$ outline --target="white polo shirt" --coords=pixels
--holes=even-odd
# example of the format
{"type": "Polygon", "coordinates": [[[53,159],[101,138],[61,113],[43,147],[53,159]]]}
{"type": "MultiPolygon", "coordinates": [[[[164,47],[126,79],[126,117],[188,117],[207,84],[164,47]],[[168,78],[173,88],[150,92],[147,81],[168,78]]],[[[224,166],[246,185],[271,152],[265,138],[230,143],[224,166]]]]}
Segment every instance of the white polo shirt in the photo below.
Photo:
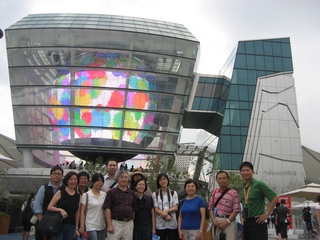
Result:
{"type": "Polygon", "coordinates": [[[85,219],[85,225],[86,231],[90,231],[94,230],[99,231],[104,229],[105,227],[104,208],[103,210],[102,206],[106,197],[106,193],[102,191],[100,191],[100,193],[99,197],[95,196],[92,192],[92,190],[91,190],[86,193],[84,193],[81,197],[81,204],[86,205],[86,194],[88,194],[88,204],[87,213],[85,219]]]}

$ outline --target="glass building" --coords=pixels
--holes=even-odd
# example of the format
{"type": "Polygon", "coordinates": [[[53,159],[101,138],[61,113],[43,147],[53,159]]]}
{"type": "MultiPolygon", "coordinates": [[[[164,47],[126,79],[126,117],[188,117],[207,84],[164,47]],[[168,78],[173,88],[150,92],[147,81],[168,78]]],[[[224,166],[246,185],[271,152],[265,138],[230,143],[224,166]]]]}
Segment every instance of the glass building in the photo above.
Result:
{"type": "Polygon", "coordinates": [[[89,14],[31,14],[6,29],[6,37],[17,147],[23,150],[25,165],[28,159],[35,155],[46,163],[54,165],[60,162],[58,150],[66,150],[81,158],[95,160],[99,155],[104,158],[115,157],[122,161],[132,158],[138,154],[171,155],[177,152],[181,126],[188,128],[202,129],[219,138],[215,158],[216,168],[237,171],[242,161],[249,161],[253,163],[256,176],[271,185],[279,192],[284,192],[297,185],[303,185],[305,176],[303,167],[293,69],[290,39],[286,38],[240,41],[234,49],[218,75],[207,75],[196,73],[196,61],[200,43],[183,25],[155,20],[120,16],[89,14]]]}
{"type": "Polygon", "coordinates": [[[192,85],[192,77],[199,46],[198,40],[181,24],[138,18],[120,16],[89,14],[31,14],[6,29],[6,38],[15,129],[18,148],[23,149],[24,155],[43,154],[40,158],[52,164],[59,163],[59,156],[54,154],[56,149],[69,151],[80,158],[95,160],[99,155],[104,158],[117,157],[121,162],[138,154],[174,154],[185,109],[192,85]],[[43,148],[47,151],[36,151],[43,148]]]}
{"type": "Polygon", "coordinates": [[[184,127],[196,128],[198,124],[208,132],[219,137],[215,158],[215,167],[219,169],[234,170],[238,171],[241,162],[250,161],[254,166],[257,177],[275,188],[277,192],[284,192],[304,184],[305,174],[303,168],[302,154],[294,79],[292,75],[293,71],[292,57],[289,37],[288,38],[271,39],[247,41],[240,41],[228,59],[220,72],[221,76],[195,75],[195,82],[198,81],[189,98],[189,105],[185,116],[194,116],[192,119],[183,119],[184,127]],[[202,120],[198,120],[196,116],[201,116],[202,120]],[[213,86],[208,82],[216,82],[213,86]]]}

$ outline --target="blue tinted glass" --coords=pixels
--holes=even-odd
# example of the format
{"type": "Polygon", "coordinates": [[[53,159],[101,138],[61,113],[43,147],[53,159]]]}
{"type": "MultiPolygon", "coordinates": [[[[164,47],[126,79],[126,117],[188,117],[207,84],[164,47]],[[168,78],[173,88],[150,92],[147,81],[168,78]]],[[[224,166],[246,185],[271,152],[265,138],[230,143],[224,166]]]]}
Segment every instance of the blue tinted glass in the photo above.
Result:
{"type": "Polygon", "coordinates": [[[247,101],[242,101],[240,102],[239,103],[239,108],[242,109],[249,109],[249,106],[247,101]]]}
{"type": "Polygon", "coordinates": [[[232,154],[231,169],[234,170],[239,170],[239,167],[242,161],[243,155],[241,154],[232,154]]]}
{"type": "Polygon", "coordinates": [[[244,153],[245,145],[246,145],[247,133],[243,134],[246,136],[241,136],[241,148],[244,153]]]}
{"type": "Polygon", "coordinates": [[[231,169],[231,154],[221,154],[221,169],[231,169]]]}
{"type": "Polygon", "coordinates": [[[230,120],[230,116],[229,118],[230,114],[229,115],[230,111],[230,110],[227,109],[225,112],[223,120],[223,126],[230,126],[231,125],[230,120]]]}
{"type": "Polygon", "coordinates": [[[265,76],[266,75],[265,71],[257,71],[257,78],[262,77],[260,76],[265,76]]]}
{"type": "Polygon", "coordinates": [[[259,70],[264,70],[265,68],[264,57],[262,56],[255,56],[256,62],[256,69],[259,70]]]}
{"type": "Polygon", "coordinates": [[[238,88],[236,85],[232,85],[230,88],[228,100],[237,100],[239,99],[238,88]]]}
{"type": "Polygon", "coordinates": [[[243,126],[247,126],[249,125],[251,112],[248,110],[241,110],[240,113],[240,117],[241,125],[243,126]]]}
{"type": "Polygon", "coordinates": [[[245,55],[241,54],[237,54],[236,57],[235,64],[234,68],[246,68],[246,59],[245,55]]]}
{"type": "Polygon", "coordinates": [[[197,97],[195,97],[193,102],[192,109],[193,110],[199,110],[200,102],[201,98],[197,97]]]}
{"type": "Polygon", "coordinates": [[[291,49],[290,44],[281,44],[282,52],[282,56],[287,57],[291,57],[291,49]]]}
{"type": "Polygon", "coordinates": [[[218,111],[222,113],[224,113],[225,109],[226,103],[225,101],[219,100],[219,104],[218,111]]]}
{"type": "Polygon", "coordinates": [[[255,48],[255,54],[261,54],[261,56],[264,52],[263,51],[263,45],[262,41],[256,41],[254,42],[255,48]]]}
{"type": "Polygon", "coordinates": [[[249,54],[254,54],[255,53],[254,50],[254,45],[252,41],[247,41],[245,45],[246,45],[246,53],[249,54]]]}
{"type": "Polygon", "coordinates": [[[219,103],[218,99],[214,98],[212,98],[210,102],[209,108],[211,111],[218,110],[218,103],[219,103]]]}
{"type": "Polygon", "coordinates": [[[206,81],[206,77],[199,77],[199,78],[198,82],[201,83],[199,82],[205,83],[206,81]]]}
{"type": "Polygon", "coordinates": [[[246,127],[241,127],[240,129],[241,135],[247,135],[248,131],[248,128],[246,127]]]}
{"type": "Polygon", "coordinates": [[[241,150],[241,137],[239,136],[232,136],[231,139],[231,145],[232,153],[239,153],[243,152],[241,150]]]}
{"type": "Polygon", "coordinates": [[[247,73],[248,77],[247,75],[248,83],[248,85],[256,85],[257,78],[256,75],[256,71],[250,70],[248,70],[247,73]]]}
{"type": "Polygon", "coordinates": [[[246,57],[247,69],[255,69],[255,56],[253,55],[247,55],[246,57]]]}
{"type": "Polygon", "coordinates": [[[283,58],[283,71],[293,71],[292,59],[290,58],[283,58]]]}
{"type": "MultiPolygon", "coordinates": [[[[255,100],[254,99],[255,92],[256,88],[256,86],[248,86],[248,99],[251,101],[255,100]]],[[[249,102],[249,106],[250,110],[252,107],[252,105],[251,107],[249,102]]]]}
{"type": "Polygon", "coordinates": [[[238,73],[237,75],[238,71],[237,69],[234,69],[232,74],[231,81],[233,84],[238,83],[238,73]]]}
{"type": "Polygon", "coordinates": [[[247,86],[239,86],[239,100],[244,101],[248,99],[248,90],[247,86]]]}
{"type": "Polygon", "coordinates": [[[202,98],[201,101],[199,108],[199,110],[208,110],[208,109],[210,98],[202,98]]]}
{"type": "Polygon", "coordinates": [[[230,136],[226,135],[224,136],[220,139],[221,141],[221,152],[229,152],[231,151],[230,142],[230,136]]]}
{"type": "Polygon", "coordinates": [[[266,55],[265,60],[265,67],[267,68],[264,68],[268,71],[269,69],[269,71],[273,71],[274,70],[274,66],[273,57],[267,57],[266,55]]]}
{"type": "Polygon", "coordinates": [[[275,57],[274,60],[275,71],[283,71],[283,63],[282,58],[278,57],[275,57]]]}
{"type": "Polygon", "coordinates": [[[240,135],[240,128],[238,127],[230,127],[231,133],[231,135],[240,135]]]}
{"type": "Polygon", "coordinates": [[[238,72],[238,82],[242,82],[246,83],[247,79],[247,70],[243,70],[239,69],[238,72]]]}
{"type": "Polygon", "coordinates": [[[230,134],[230,127],[224,126],[221,128],[221,130],[220,134],[222,135],[226,134],[230,134]]]}
{"type": "Polygon", "coordinates": [[[272,44],[273,50],[273,55],[276,56],[282,56],[281,49],[281,44],[277,42],[273,42],[272,44]]]}
{"type": "Polygon", "coordinates": [[[232,126],[240,126],[240,117],[239,110],[229,110],[230,112],[230,118],[232,126]]]}
{"type": "Polygon", "coordinates": [[[245,53],[245,42],[239,42],[237,50],[237,53],[245,53]]]}
{"type": "Polygon", "coordinates": [[[272,50],[272,43],[267,41],[265,41],[263,42],[264,46],[264,54],[267,55],[273,55],[272,50]]]}

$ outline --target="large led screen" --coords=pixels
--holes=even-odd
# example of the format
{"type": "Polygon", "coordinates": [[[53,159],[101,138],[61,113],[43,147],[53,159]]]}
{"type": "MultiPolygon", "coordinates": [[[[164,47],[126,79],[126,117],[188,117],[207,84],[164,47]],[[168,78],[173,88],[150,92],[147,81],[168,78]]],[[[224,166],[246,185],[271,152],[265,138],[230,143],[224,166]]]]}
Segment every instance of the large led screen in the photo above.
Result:
{"type": "MultiPolygon", "coordinates": [[[[129,63],[129,55],[114,53],[90,53],[86,54],[79,54],[76,59],[79,66],[99,67],[97,70],[82,70],[74,72],[67,70],[61,70],[58,75],[53,84],[55,86],[49,93],[49,105],[55,107],[50,107],[48,113],[50,124],[57,127],[53,127],[54,133],[59,141],[63,144],[69,144],[71,138],[78,139],[86,139],[90,138],[94,139],[119,140],[129,142],[135,144],[140,144],[147,134],[147,130],[159,128],[155,123],[155,114],[149,111],[156,110],[157,96],[153,91],[155,90],[154,77],[141,71],[126,71],[123,69],[129,63]],[[117,68],[113,70],[105,70],[100,67],[117,68]],[[125,129],[119,132],[120,127],[125,129]],[[71,129],[70,126],[76,126],[71,129]]],[[[131,59],[130,64],[134,65],[136,70],[147,70],[139,59],[131,59]]]]}

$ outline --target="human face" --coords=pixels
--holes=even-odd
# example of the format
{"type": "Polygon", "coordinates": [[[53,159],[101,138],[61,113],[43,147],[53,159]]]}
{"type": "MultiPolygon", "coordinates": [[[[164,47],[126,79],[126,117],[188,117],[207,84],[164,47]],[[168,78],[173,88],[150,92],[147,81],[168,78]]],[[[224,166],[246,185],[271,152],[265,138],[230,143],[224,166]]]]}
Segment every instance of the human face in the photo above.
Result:
{"type": "Polygon", "coordinates": [[[81,176],[79,179],[79,186],[84,187],[86,187],[88,184],[88,178],[85,176],[81,176]]]}
{"type": "Polygon", "coordinates": [[[63,176],[62,171],[58,170],[56,170],[50,174],[50,177],[52,182],[56,182],[57,184],[57,182],[61,182],[63,176]]]}
{"type": "Polygon", "coordinates": [[[247,166],[243,166],[240,172],[241,177],[246,181],[246,182],[251,181],[252,177],[253,179],[254,172],[251,168],[247,166]]]}
{"type": "Polygon", "coordinates": [[[133,180],[136,181],[141,178],[143,178],[143,176],[139,174],[133,176],[133,180]]]}
{"type": "Polygon", "coordinates": [[[100,178],[95,182],[93,184],[93,188],[96,189],[100,190],[102,187],[104,183],[102,179],[100,178]]]}
{"type": "Polygon", "coordinates": [[[196,190],[196,185],[192,182],[188,184],[187,183],[185,190],[187,192],[188,196],[191,196],[195,194],[197,189],[196,190]]]}
{"type": "Polygon", "coordinates": [[[224,188],[228,187],[229,181],[229,180],[226,173],[222,172],[223,173],[219,173],[216,178],[216,180],[220,188],[224,188]]]}
{"type": "Polygon", "coordinates": [[[118,179],[118,185],[121,187],[126,187],[128,185],[129,181],[129,177],[127,173],[124,173],[120,175],[118,179]]]}
{"type": "Polygon", "coordinates": [[[67,186],[73,189],[76,188],[77,184],[78,184],[78,180],[76,175],[72,175],[68,181],[67,182],[68,185],[67,186]]]}
{"type": "Polygon", "coordinates": [[[168,179],[166,177],[162,176],[159,180],[159,184],[161,187],[162,188],[166,188],[168,185],[168,179]]]}
{"type": "Polygon", "coordinates": [[[145,189],[146,185],[144,181],[142,180],[140,181],[139,182],[136,186],[136,189],[138,193],[143,193],[145,189]]]}
{"type": "Polygon", "coordinates": [[[118,165],[116,161],[111,160],[110,162],[109,160],[107,167],[106,165],[106,169],[109,175],[114,175],[118,169],[118,165]]]}

